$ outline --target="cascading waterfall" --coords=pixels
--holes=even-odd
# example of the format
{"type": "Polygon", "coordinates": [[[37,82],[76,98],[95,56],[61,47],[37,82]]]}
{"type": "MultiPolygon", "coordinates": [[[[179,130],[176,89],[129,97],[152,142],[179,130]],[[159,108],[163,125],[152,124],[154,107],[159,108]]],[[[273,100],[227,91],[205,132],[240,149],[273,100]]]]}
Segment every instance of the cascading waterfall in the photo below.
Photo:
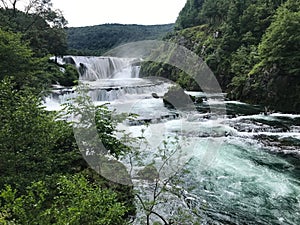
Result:
{"type": "MultiPolygon", "coordinates": [[[[66,56],[59,59],[59,63],[64,64],[66,63],[75,65],[79,72],[79,80],[89,85],[90,89],[89,94],[93,101],[113,101],[117,99],[123,98],[129,95],[141,95],[146,94],[151,97],[151,93],[158,93],[163,94],[167,89],[168,84],[166,84],[160,81],[152,81],[148,79],[139,79],[140,66],[139,64],[141,60],[134,58],[101,57],[71,56],[66,56]]],[[[65,89],[63,90],[55,90],[50,97],[50,99],[54,100],[60,104],[66,102],[68,99],[76,97],[76,93],[72,90],[65,89]]]]}
{"type": "Polygon", "coordinates": [[[80,73],[80,80],[89,81],[93,81],[102,79],[129,78],[138,78],[139,68],[135,63],[139,61],[139,60],[131,58],[104,57],[94,57],[72,56],[68,56],[63,58],[63,62],[70,62],[76,65],[80,73]]]}

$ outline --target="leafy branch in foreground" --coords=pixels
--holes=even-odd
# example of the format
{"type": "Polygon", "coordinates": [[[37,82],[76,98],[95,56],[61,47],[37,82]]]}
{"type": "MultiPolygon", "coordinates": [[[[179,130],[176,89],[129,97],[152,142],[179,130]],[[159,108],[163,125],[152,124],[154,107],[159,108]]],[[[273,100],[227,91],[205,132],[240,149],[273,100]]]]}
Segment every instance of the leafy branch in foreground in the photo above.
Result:
{"type": "Polygon", "coordinates": [[[134,224],[151,224],[159,221],[165,224],[197,224],[198,215],[191,209],[187,205],[181,194],[183,190],[179,185],[183,182],[180,177],[184,171],[184,165],[187,161],[187,153],[183,151],[180,141],[176,134],[165,139],[160,146],[152,148],[146,140],[144,135],[145,129],[141,129],[141,136],[135,137],[123,130],[118,130],[117,125],[124,120],[133,120],[135,115],[131,115],[129,118],[124,115],[116,115],[104,105],[95,107],[88,94],[88,90],[86,86],[79,86],[77,88],[79,95],[70,105],[71,112],[73,112],[73,124],[75,131],[75,136],[80,146],[82,154],[89,164],[95,171],[111,181],[129,185],[133,185],[137,210],[134,220],[134,224]],[[114,140],[115,146],[109,143],[114,140]],[[97,109],[101,109],[97,114],[97,109]]]}
{"type": "Polygon", "coordinates": [[[134,224],[162,224],[166,225],[173,224],[198,224],[199,217],[192,208],[189,208],[182,195],[183,189],[181,185],[183,181],[181,177],[183,173],[189,173],[184,168],[186,153],[182,151],[182,146],[178,143],[180,142],[177,136],[171,136],[165,139],[159,147],[153,149],[146,140],[144,136],[144,128],[141,131],[141,136],[130,145],[132,151],[122,159],[128,165],[134,186],[136,201],[137,213],[134,224]]]}
{"type": "Polygon", "coordinates": [[[125,216],[129,209],[122,203],[117,200],[117,194],[111,190],[101,188],[95,184],[91,184],[86,177],[81,174],[62,176],[57,178],[54,191],[50,189],[44,181],[35,182],[28,186],[24,195],[20,195],[8,185],[0,194],[1,203],[0,207],[2,218],[0,218],[1,224],[30,224],[72,224],[76,225],[85,224],[98,224],[105,225],[109,224],[120,225],[126,224],[125,216]]]}

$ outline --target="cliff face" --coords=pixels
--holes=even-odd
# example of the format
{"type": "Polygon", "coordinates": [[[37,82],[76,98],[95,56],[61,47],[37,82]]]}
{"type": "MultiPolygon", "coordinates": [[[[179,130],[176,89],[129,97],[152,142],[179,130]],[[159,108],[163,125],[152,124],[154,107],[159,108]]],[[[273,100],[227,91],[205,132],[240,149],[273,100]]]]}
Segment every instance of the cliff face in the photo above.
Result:
{"type": "Polygon", "coordinates": [[[271,71],[270,74],[263,73],[254,75],[247,79],[245,83],[238,99],[247,102],[255,104],[260,104],[268,107],[272,109],[278,110],[282,112],[300,113],[300,76],[292,76],[283,74],[278,71],[271,71]]]}
{"type": "MultiPolygon", "coordinates": [[[[215,74],[223,90],[228,93],[229,98],[260,104],[282,111],[293,112],[300,112],[300,63],[300,2],[291,0],[263,0],[259,1],[251,0],[188,0],[185,6],[180,13],[175,25],[175,31],[164,39],[184,46],[202,57],[215,74]]],[[[155,75],[163,76],[175,81],[185,88],[195,90],[197,86],[194,81],[181,71],[166,65],[151,63],[145,63],[142,68],[142,75],[155,75]]]]}

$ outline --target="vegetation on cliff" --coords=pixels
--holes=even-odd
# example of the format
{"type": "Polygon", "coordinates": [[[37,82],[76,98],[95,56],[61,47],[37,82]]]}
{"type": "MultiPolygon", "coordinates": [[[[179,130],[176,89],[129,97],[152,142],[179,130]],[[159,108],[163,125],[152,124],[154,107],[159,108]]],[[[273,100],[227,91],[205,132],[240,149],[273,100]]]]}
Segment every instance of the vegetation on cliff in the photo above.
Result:
{"type": "MultiPolygon", "coordinates": [[[[175,31],[167,36],[165,40],[174,42],[187,48],[202,57],[215,74],[223,90],[228,93],[230,98],[260,104],[283,111],[299,112],[299,89],[300,84],[299,73],[299,56],[300,52],[299,41],[300,32],[299,27],[300,22],[299,15],[300,2],[289,0],[264,0],[260,1],[250,0],[241,1],[231,0],[188,0],[185,6],[180,13],[175,25],[175,31]]],[[[156,63],[144,63],[141,71],[144,76],[155,75],[163,76],[177,82],[183,87],[190,90],[194,90],[196,86],[193,80],[186,74],[176,68],[156,63]]]]}

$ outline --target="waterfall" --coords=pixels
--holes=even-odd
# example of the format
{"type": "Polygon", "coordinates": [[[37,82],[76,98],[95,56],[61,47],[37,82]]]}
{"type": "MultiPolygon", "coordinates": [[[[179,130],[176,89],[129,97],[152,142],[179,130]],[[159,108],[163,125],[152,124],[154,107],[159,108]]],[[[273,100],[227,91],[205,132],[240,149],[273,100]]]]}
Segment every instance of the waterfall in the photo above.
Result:
{"type": "MultiPolygon", "coordinates": [[[[97,88],[92,88],[88,93],[91,98],[93,102],[112,101],[128,97],[128,95],[134,95],[137,99],[139,95],[140,98],[152,98],[151,93],[157,93],[163,95],[167,89],[169,85],[157,82],[155,83],[151,83],[144,81],[143,84],[135,83],[131,86],[120,86],[110,87],[100,86],[97,88]]],[[[48,101],[54,101],[59,104],[62,104],[66,102],[70,99],[74,98],[77,96],[76,92],[72,89],[69,90],[57,91],[54,90],[48,97],[48,101]]]]}
{"type": "Polygon", "coordinates": [[[94,81],[102,79],[118,79],[139,78],[139,64],[138,66],[139,59],[131,58],[104,57],[97,57],[75,56],[66,56],[62,59],[64,63],[70,63],[76,65],[77,68],[80,74],[80,80],[87,81],[94,81]]]}
{"type": "MultiPolygon", "coordinates": [[[[168,84],[161,80],[157,79],[156,80],[139,78],[140,66],[141,59],[133,58],[102,57],[91,56],[66,56],[62,58],[58,58],[57,62],[60,64],[73,64],[78,70],[79,74],[79,79],[86,84],[88,84],[90,89],[89,93],[88,93],[92,100],[97,102],[108,101],[112,101],[120,99],[126,99],[127,97],[138,96],[141,98],[147,97],[152,98],[152,93],[163,95],[167,90],[170,84],[168,84]]],[[[74,89],[56,88],[54,86],[52,93],[49,97],[50,101],[54,101],[60,104],[65,102],[72,98],[75,98],[77,95],[74,89]]]]}

